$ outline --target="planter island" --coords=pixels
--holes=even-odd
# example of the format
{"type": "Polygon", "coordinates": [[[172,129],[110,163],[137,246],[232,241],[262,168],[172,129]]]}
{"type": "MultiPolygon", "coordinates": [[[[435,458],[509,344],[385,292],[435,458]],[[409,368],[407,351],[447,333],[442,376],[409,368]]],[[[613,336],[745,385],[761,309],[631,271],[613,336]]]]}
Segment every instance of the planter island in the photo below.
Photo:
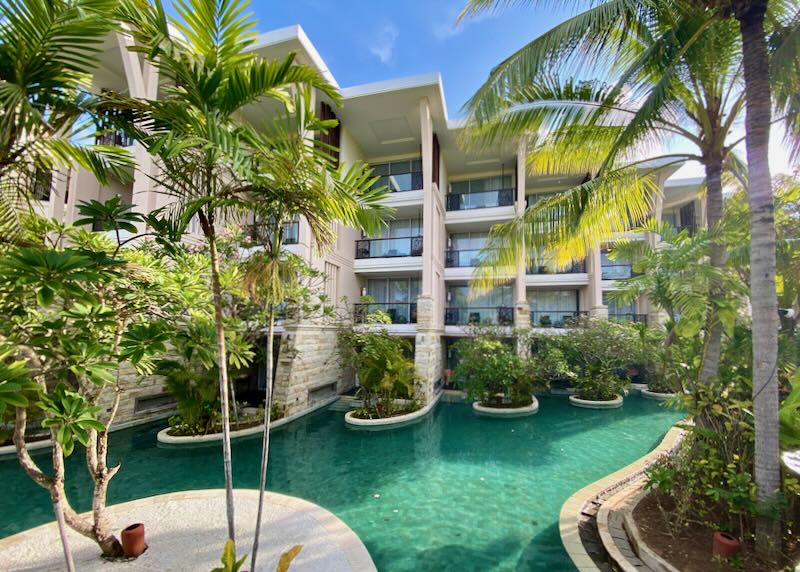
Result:
{"type": "Polygon", "coordinates": [[[532,415],[538,412],[539,407],[539,403],[536,397],[532,395],[532,402],[528,405],[520,407],[494,407],[483,405],[479,402],[473,402],[472,407],[474,412],[478,415],[486,417],[503,418],[509,419],[532,415]]]}
{"type": "Polygon", "coordinates": [[[443,392],[439,391],[431,401],[430,403],[419,409],[410,413],[389,417],[370,419],[362,419],[355,417],[354,411],[347,412],[344,419],[347,426],[354,429],[381,430],[395,428],[411,424],[420,420],[433,410],[441,398],[443,392]]]}
{"type": "Polygon", "coordinates": [[[602,401],[581,399],[575,395],[570,395],[569,400],[571,405],[578,407],[590,409],[612,409],[622,407],[623,403],[623,397],[619,394],[615,399],[602,401]]]}
{"type": "Polygon", "coordinates": [[[664,393],[653,391],[647,389],[643,389],[641,392],[642,397],[654,400],[665,401],[675,397],[679,394],[677,393],[664,393]]]}

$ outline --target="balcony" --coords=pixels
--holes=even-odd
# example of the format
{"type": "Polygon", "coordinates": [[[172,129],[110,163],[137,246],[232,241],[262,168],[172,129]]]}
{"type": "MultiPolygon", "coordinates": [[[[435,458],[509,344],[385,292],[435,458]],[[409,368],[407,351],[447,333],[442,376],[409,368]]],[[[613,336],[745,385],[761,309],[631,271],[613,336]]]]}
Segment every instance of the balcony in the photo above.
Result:
{"type": "Polygon", "coordinates": [[[511,206],[514,204],[514,198],[515,190],[510,188],[497,190],[465,193],[452,193],[447,195],[446,211],[460,211],[487,208],[511,206]]]}
{"type": "Polygon", "coordinates": [[[482,259],[480,254],[486,251],[479,249],[470,249],[466,250],[449,250],[445,252],[445,268],[468,268],[478,266],[482,259]]]}
{"type": "Polygon", "coordinates": [[[361,324],[365,323],[368,315],[373,312],[380,311],[388,315],[393,325],[417,324],[417,303],[401,302],[389,302],[387,303],[377,303],[355,304],[355,322],[361,324]]]}
{"type": "Polygon", "coordinates": [[[445,309],[445,325],[459,326],[468,325],[513,325],[513,307],[469,307],[465,308],[455,307],[450,307],[445,309]]]}
{"type": "Polygon", "coordinates": [[[574,327],[578,325],[581,318],[588,316],[588,312],[582,311],[557,311],[539,310],[530,312],[531,326],[535,328],[557,328],[574,327]]]}
{"type": "Polygon", "coordinates": [[[120,131],[107,131],[97,135],[95,139],[95,144],[97,145],[123,147],[131,147],[134,143],[134,139],[120,131]]]}
{"type": "Polygon", "coordinates": [[[623,322],[629,322],[647,324],[648,322],[647,314],[627,313],[609,313],[608,318],[612,320],[623,322]]]}
{"type": "Polygon", "coordinates": [[[561,274],[578,274],[586,272],[586,268],[585,261],[577,261],[564,268],[556,270],[552,266],[547,264],[542,261],[535,261],[527,270],[527,274],[532,275],[561,274]]]}
{"type": "Polygon", "coordinates": [[[423,239],[421,235],[416,237],[390,238],[364,239],[356,241],[356,259],[391,258],[414,257],[418,257],[422,255],[423,247],[423,239]]]}
{"type": "Polygon", "coordinates": [[[603,263],[601,269],[601,276],[602,280],[618,280],[631,278],[632,276],[637,275],[632,271],[632,267],[630,264],[622,263],[617,263],[611,264],[603,263]]]}

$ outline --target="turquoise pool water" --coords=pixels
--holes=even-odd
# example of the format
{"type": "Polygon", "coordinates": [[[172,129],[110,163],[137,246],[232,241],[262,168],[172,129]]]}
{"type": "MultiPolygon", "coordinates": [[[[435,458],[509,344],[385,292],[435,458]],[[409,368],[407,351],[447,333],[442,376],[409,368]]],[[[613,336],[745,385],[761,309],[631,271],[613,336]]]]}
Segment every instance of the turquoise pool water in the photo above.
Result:
{"type": "MultiPolygon", "coordinates": [[[[514,420],[477,418],[466,404],[442,404],[420,423],[392,431],[371,432],[347,430],[340,411],[322,411],[290,424],[273,433],[268,488],[308,499],[334,512],[361,536],[380,571],[574,570],[558,539],[557,518],[561,505],[574,491],[638,458],[653,448],[681,414],[639,397],[626,398],[624,408],[605,412],[572,408],[564,397],[540,398],[540,412],[533,417],[514,420]]],[[[223,487],[224,483],[219,446],[183,450],[156,448],[156,433],[164,424],[155,424],[112,433],[111,458],[122,462],[123,468],[110,484],[109,499],[112,503],[183,489],[223,487]]],[[[52,520],[47,494],[28,479],[14,459],[0,461],[0,537],[52,520]]],[[[235,486],[257,487],[260,438],[234,441],[235,486]]],[[[68,495],[77,509],[86,510],[91,504],[82,455],[76,452],[68,461],[68,495]]],[[[46,465],[48,454],[39,453],[36,460],[46,465]]]]}

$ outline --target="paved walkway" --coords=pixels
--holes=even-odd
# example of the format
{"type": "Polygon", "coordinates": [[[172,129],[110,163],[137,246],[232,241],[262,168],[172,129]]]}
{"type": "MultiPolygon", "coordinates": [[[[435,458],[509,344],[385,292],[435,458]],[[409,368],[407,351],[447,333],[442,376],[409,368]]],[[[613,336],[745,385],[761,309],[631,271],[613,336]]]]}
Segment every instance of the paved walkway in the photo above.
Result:
{"type": "MultiPolygon", "coordinates": [[[[126,562],[108,562],[102,559],[95,544],[70,530],[70,537],[76,569],[82,572],[141,571],[208,571],[218,565],[226,535],[224,490],[203,490],[167,494],[116,505],[109,507],[108,514],[114,530],[118,531],[131,523],[144,522],[149,549],[138,559],[126,562]]],[[[372,572],[376,569],[363,543],[346,525],[331,513],[312,503],[293,497],[267,492],[259,553],[259,570],[274,571],[280,554],[296,544],[303,544],[304,548],[292,563],[291,572],[372,572]]],[[[64,569],[62,550],[55,524],[51,523],[24,532],[0,541],[0,571],[59,571],[64,569]]],[[[257,507],[257,490],[236,490],[235,497],[238,548],[241,556],[250,550],[257,507]]]]}

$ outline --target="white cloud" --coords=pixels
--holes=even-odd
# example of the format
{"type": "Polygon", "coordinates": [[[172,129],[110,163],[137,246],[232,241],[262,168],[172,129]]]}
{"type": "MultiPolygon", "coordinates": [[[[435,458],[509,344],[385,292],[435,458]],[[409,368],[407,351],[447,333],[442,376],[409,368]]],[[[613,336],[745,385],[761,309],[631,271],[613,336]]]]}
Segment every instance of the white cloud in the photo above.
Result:
{"type": "Polygon", "coordinates": [[[457,25],[456,21],[460,12],[459,8],[451,7],[440,23],[436,24],[432,27],[432,33],[436,40],[443,42],[451,38],[460,35],[468,26],[487,20],[495,18],[498,14],[496,11],[484,11],[476,15],[468,16],[457,25]]]}
{"type": "Polygon", "coordinates": [[[399,31],[393,23],[389,22],[384,25],[377,33],[373,42],[369,47],[369,51],[383,64],[389,63],[392,59],[396,42],[399,35],[399,31]]]}

